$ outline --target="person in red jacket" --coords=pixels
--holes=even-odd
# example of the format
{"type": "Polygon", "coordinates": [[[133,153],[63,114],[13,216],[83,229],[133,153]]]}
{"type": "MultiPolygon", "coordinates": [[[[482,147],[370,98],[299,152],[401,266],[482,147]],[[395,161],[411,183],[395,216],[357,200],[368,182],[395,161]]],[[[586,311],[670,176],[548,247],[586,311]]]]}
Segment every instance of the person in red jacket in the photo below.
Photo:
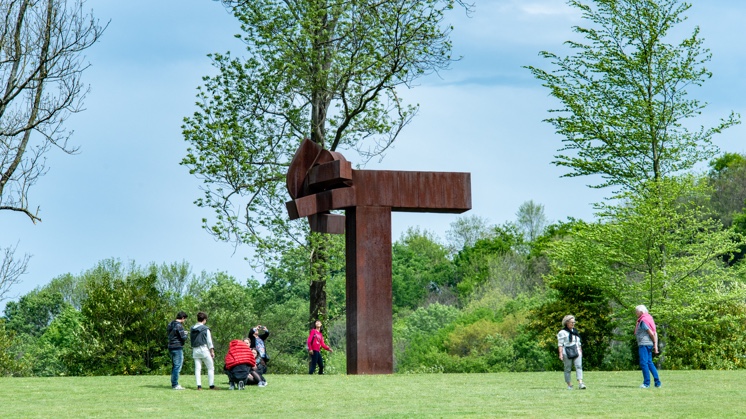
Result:
{"type": "Polygon", "coordinates": [[[256,384],[261,386],[262,381],[256,372],[256,361],[247,340],[236,340],[229,342],[229,350],[225,357],[225,364],[224,369],[229,378],[230,385],[229,390],[236,388],[243,390],[245,384],[256,384]]]}
{"type": "Polygon", "coordinates": [[[315,323],[315,328],[311,330],[307,342],[307,347],[311,358],[309,370],[309,374],[313,374],[318,363],[319,370],[318,374],[322,376],[324,367],[320,349],[323,348],[329,352],[333,352],[333,350],[325,344],[323,336],[320,330],[322,326],[321,322],[317,320],[315,323]]]}

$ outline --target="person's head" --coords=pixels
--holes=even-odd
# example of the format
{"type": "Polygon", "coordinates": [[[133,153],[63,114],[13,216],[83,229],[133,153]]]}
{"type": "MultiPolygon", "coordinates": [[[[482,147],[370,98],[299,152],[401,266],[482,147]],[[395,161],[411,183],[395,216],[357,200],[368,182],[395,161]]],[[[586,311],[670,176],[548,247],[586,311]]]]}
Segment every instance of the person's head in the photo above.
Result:
{"type": "Polygon", "coordinates": [[[645,305],[639,305],[635,307],[636,314],[639,316],[643,314],[649,313],[648,312],[648,310],[645,305]]]}
{"type": "Polygon", "coordinates": [[[571,328],[574,327],[575,323],[575,317],[572,315],[567,315],[563,317],[562,322],[563,327],[571,328]]]}
{"type": "Polygon", "coordinates": [[[315,323],[315,328],[318,330],[320,330],[322,326],[321,320],[320,322],[318,319],[315,323]]]}
{"type": "Polygon", "coordinates": [[[208,317],[206,313],[202,312],[198,312],[197,317],[198,322],[202,323],[207,321],[208,317]]]}
{"type": "Polygon", "coordinates": [[[181,311],[179,312],[178,312],[176,316],[176,320],[182,322],[189,317],[186,312],[182,311],[181,311]]]}
{"type": "Polygon", "coordinates": [[[250,346],[251,341],[249,336],[247,336],[243,338],[243,342],[250,346]]]}

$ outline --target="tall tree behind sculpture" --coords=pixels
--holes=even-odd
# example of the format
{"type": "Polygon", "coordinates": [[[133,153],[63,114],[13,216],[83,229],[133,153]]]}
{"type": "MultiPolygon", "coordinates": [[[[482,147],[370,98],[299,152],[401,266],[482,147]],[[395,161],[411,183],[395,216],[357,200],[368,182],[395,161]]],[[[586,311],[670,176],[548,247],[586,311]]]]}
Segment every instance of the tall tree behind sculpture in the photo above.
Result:
{"type": "MultiPolygon", "coordinates": [[[[33,209],[29,199],[29,191],[39,178],[46,173],[45,154],[52,148],[57,148],[68,154],[76,153],[77,148],[67,145],[71,134],[63,128],[65,120],[72,114],[82,110],[82,102],[88,87],[81,82],[82,73],[89,65],[81,58],[81,53],[95,43],[104,30],[93,17],[83,11],[84,1],[48,0],[43,1],[19,0],[14,1],[2,0],[0,7],[0,210],[19,212],[26,215],[33,223],[40,221],[39,208],[33,209]]],[[[12,261],[16,247],[7,247],[0,272],[0,300],[7,289],[3,286],[15,282],[25,270],[28,256],[12,261]]]]}
{"type": "Polygon", "coordinates": [[[416,106],[405,105],[396,91],[419,77],[448,67],[451,62],[450,26],[444,24],[445,14],[458,3],[468,10],[468,6],[456,0],[291,0],[223,1],[241,23],[248,56],[244,60],[227,54],[215,54],[211,56],[220,74],[206,78],[198,93],[198,111],[184,120],[183,133],[190,146],[182,164],[203,181],[203,196],[195,204],[212,209],[213,217],[203,219],[204,228],[220,240],[255,246],[257,265],[273,264],[288,246],[307,246],[311,284],[311,318],[325,317],[325,282],[328,275],[326,249],[330,248],[329,237],[313,237],[305,223],[288,221],[284,206],[287,196],[284,181],[288,165],[303,138],[310,138],[327,150],[355,149],[367,158],[381,155],[416,113],[416,106]]]}

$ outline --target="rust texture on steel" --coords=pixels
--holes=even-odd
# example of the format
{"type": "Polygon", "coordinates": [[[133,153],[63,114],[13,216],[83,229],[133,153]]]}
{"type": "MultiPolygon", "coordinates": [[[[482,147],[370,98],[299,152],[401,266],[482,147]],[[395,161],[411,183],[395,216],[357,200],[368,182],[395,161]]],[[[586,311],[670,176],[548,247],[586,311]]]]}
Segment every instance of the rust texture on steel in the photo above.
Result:
{"type": "Polygon", "coordinates": [[[302,142],[289,167],[286,182],[291,200],[286,205],[290,219],[307,217],[312,231],[346,235],[346,306],[347,328],[347,374],[388,374],[393,372],[392,305],[392,258],[391,211],[450,213],[461,213],[471,209],[471,173],[354,170],[349,162],[339,153],[324,150],[317,144],[307,139],[302,142]],[[331,213],[332,210],[345,210],[345,215],[331,213]]]}

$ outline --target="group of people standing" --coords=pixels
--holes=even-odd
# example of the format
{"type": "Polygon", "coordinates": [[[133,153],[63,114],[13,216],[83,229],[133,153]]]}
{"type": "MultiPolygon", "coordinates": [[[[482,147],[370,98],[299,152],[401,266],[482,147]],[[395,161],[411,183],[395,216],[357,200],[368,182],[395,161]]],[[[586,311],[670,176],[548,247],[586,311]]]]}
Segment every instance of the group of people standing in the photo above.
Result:
{"type": "MultiPolygon", "coordinates": [[[[634,334],[638,345],[639,363],[643,376],[643,382],[639,387],[645,389],[650,387],[652,374],[654,385],[658,388],[662,386],[657,369],[653,361],[653,354],[659,354],[657,329],[653,318],[649,313],[645,305],[638,305],[635,309],[637,319],[634,334]]],[[[571,372],[574,365],[579,389],[586,389],[583,379],[581,339],[575,326],[576,322],[574,315],[566,315],[562,320],[562,329],[557,333],[559,358],[564,364],[564,376],[568,390],[572,390],[571,372]]]]}
{"type": "MultiPolygon", "coordinates": [[[[201,312],[197,313],[197,323],[191,327],[188,334],[183,324],[189,316],[181,310],[167,327],[169,352],[172,363],[171,378],[171,385],[174,390],[185,390],[178,382],[184,359],[183,350],[187,337],[189,337],[195,366],[195,377],[198,391],[202,389],[202,369],[203,363],[207,371],[209,388],[213,390],[218,389],[215,385],[214,363],[215,351],[211,333],[206,324],[208,319],[207,313],[201,312]]],[[[229,378],[230,389],[244,389],[245,385],[255,385],[262,387],[267,385],[264,375],[266,371],[266,364],[269,359],[266,350],[265,340],[269,337],[269,330],[264,326],[258,325],[250,330],[249,335],[242,340],[234,340],[230,342],[228,352],[225,358],[225,371],[229,378]]]]}

